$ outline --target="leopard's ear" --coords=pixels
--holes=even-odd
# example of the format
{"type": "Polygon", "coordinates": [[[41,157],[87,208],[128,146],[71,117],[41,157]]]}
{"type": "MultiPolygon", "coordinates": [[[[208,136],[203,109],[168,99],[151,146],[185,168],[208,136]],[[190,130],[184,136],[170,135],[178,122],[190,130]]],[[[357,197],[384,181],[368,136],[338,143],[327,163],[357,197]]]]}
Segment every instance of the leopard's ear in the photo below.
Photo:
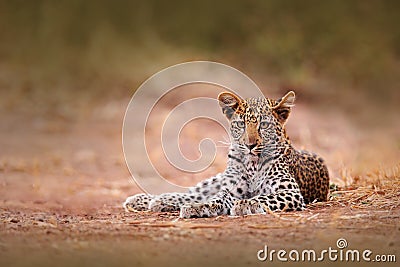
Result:
{"type": "Polygon", "coordinates": [[[294,105],[295,98],[295,94],[293,91],[289,91],[287,94],[278,100],[277,99],[277,103],[273,108],[273,110],[279,122],[283,124],[285,124],[288,118],[291,111],[291,109],[294,105]]]}
{"type": "Polygon", "coordinates": [[[224,114],[225,114],[228,119],[232,119],[231,118],[234,112],[238,110],[240,104],[243,100],[238,96],[230,92],[223,92],[218,95],[218,100],[224,114]]]}

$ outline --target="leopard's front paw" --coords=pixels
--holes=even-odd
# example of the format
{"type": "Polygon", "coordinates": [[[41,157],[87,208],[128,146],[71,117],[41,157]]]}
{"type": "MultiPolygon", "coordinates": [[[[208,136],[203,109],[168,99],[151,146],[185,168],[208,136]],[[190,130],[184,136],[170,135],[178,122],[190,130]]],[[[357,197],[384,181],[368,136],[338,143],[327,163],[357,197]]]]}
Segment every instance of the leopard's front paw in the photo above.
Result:
{"type": "Polygon", "coordinates": [[[230,214],[234,216],[240,216],[254,214],[261,214],[265,213],[265,211],[261,204],[257,201],[252,199],[242,199],[244,200],[239,200],[235,202],[233,207],[231,209],[230,214]]]}
{"type": "Polygon", "coordinates": [[[170,212],[177,211],[179,210],[179,206],[167,202],[159,198],[154,198],[150,203],[149,205],[149,209],[154,212],[170,212]]]}
{"type": "Polygon", "coordinates": [[[219,215],[221,208],[221,204],[213,203],[209,203],[211,204],[205,203],[207,204],[197,204],[183,205],[180,209],[180,218],[194,218],[211,217],[215,217],[219,215]]]}
{"type": "Polygon", "coordinates": [[[148,194],[142,193],[143,194],[138,194],[128,197],[123,204],[124,209],[129,212],[129,211],[133,212],[140,211],[148,210],[150,202],[153,197],[153,196],[148,194]]]}

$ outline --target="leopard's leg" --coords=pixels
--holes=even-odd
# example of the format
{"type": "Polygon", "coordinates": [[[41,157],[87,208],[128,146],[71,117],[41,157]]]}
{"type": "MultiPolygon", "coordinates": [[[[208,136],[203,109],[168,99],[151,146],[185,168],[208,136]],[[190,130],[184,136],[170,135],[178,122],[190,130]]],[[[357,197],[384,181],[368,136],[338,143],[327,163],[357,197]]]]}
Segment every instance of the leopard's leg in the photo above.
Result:
{"type": "Polygon", "coordinates": [[[199,195],[194,194],[190,193],[163,193],[163,194],[155,196],[151,201],[149,205],[149,209],[154,212],[164,212],[179,211],[180,207],[187,204],[199,203],[205,199],[199,195]]]}
{"type": "Polygon", "coordinates": [[[150,210],[156,212],[161,212],[178,211],[180,207],[185,204],[192,203],[198,203],[206,198],[199,198],[195,195],[190,193],[166,193],[159,195],[153,195],[142,193],[128,197],[123,204],[124,209],[127,211],[133,211],[131,212],[150,210]]]}
{"type": "Polygon", "coordinates": [[[227,179],[223,176],[224,175],[220,173],[208,179],[204,180],[200,182],[195,186],[189,188],[189,192],[193,194],[202,196],[208,199],[212,198],[213,197],[225,187],[229,184],[225,181],[227,179]]]}
{"type": "Polygon", "coordinates": [[[264,213],[268,211],[283,211],[304,210],[305,206],[303,198],[299,190],[282,190],[275,193],[266,195],[259,195],[249,199],[245,199],[236,201],[233,206],[230,212],[233,215],[239,216],[243,215],[264,213]]]}
{"type": "Polygon", "coordinates": [[[221,173],[215,176],[200,182],[196,186],[189,188],[189,193],[166,193],[156,196],[151,202],[149,206],[150,210],[155,212],[174,211],[179,210],[181,206],[188,205],[203,203],[207,203],[207,201],[216,195],[220,191],[223,185],[221,173]]]}
{"type": "Polygon", "coordinates": [[[141,193],[142,194],[138,194],[128,197],[123,204],[124,209],[127,211],[141,211],[148,210],[149,208],[150,201],[154,198],[154,196],[149,194],[141,193]]]}
{"type": "Polygon", "coordinates": [[[187,205],[183,205],[180,209],[180,218],[191,218],[208,217],[212,217],[229,214],[230,211],[233,206],[234,202],[238,199],[232,195],[232,193],[228,189],[224,189],[215,196],[205,203],[196,203],[187,205]]]}

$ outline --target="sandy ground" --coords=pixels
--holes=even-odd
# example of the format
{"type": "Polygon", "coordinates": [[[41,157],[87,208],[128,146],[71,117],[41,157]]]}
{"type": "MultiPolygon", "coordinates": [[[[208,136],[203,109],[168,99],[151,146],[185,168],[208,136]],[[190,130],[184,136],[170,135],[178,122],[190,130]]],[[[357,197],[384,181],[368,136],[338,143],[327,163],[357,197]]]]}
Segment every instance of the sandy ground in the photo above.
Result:
{"type": "MultiPolygon", "coordinates": [[[[342,191],[332,193],[332,201],[312,206],[304,212],[272,214],[241,217],[224,217],[183,220],[177,220],[177,214],[127,213],[122,209],[121,204],[127,196],[140,192],[132,180],[125,164],[121,144],[121,129],[124,112],[128,101],[121,101],[99,108],[85,117],[73,120],[55,116],[30,116],[26,114],[2,114],[0,129],[0,266],[234,266],[267,265],[272,263],[258,261],[256,253],[266,245],[272,250],[313,249],[320,251],[329,247],[337,249],[336,241],[340,238],[346,238],[349,249],[371,249],[374,254],[393,254],[400,262],[400,246],[399,139],[399,125],[391,124],[385,129],[366,126],[355,126],[343,113],[315,112],[300,103],[296,108],[287,127],[296,147],[305,147],[323,155],[328,163],[333,181],[341,186],[342,191]]],[[[212,167],[204,173],[193,175],[183,174],[168,166],[164,158],[159,156],[156,126],[152,125],[154,131],[150,131],[152,158],[164,175],[184,185],[194,184],[203,178],[224,168],[226,148],[221,148],[212,167]]],[[[209,124],[204,127],[195,124],[181,135],[186,148],[197,142],[203,133],[211,133],[222,138],[221,129],[209,124]]],[[[323,263],[327,266],[343,264],[338,261],[333,262],[326,259],[323,263]]],[[[382,266],[395,263],[381,263],[375,262],[368,265],[382,266]]],[[[279,263],[275,257],[274,264],[279,263]]]]}

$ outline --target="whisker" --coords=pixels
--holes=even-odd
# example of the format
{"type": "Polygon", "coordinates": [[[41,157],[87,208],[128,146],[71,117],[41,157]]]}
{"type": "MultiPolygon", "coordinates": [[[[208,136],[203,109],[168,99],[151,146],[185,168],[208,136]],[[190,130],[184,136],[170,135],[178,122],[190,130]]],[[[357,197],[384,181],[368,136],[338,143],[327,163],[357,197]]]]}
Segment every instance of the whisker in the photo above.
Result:
{"type": "Polygon", "coordinates": [[[231,138],[229,136],[225,135],[223,135],[222,138],[223,138],[225,142],[230,144],[231,142],[231,138]]]}
{"type": "Polygon", "coordinates": [[[217,141],[217,143],[219,143],[225,146],[229,146],[232,144],[229,142],[221,141],[217,141]]]}

